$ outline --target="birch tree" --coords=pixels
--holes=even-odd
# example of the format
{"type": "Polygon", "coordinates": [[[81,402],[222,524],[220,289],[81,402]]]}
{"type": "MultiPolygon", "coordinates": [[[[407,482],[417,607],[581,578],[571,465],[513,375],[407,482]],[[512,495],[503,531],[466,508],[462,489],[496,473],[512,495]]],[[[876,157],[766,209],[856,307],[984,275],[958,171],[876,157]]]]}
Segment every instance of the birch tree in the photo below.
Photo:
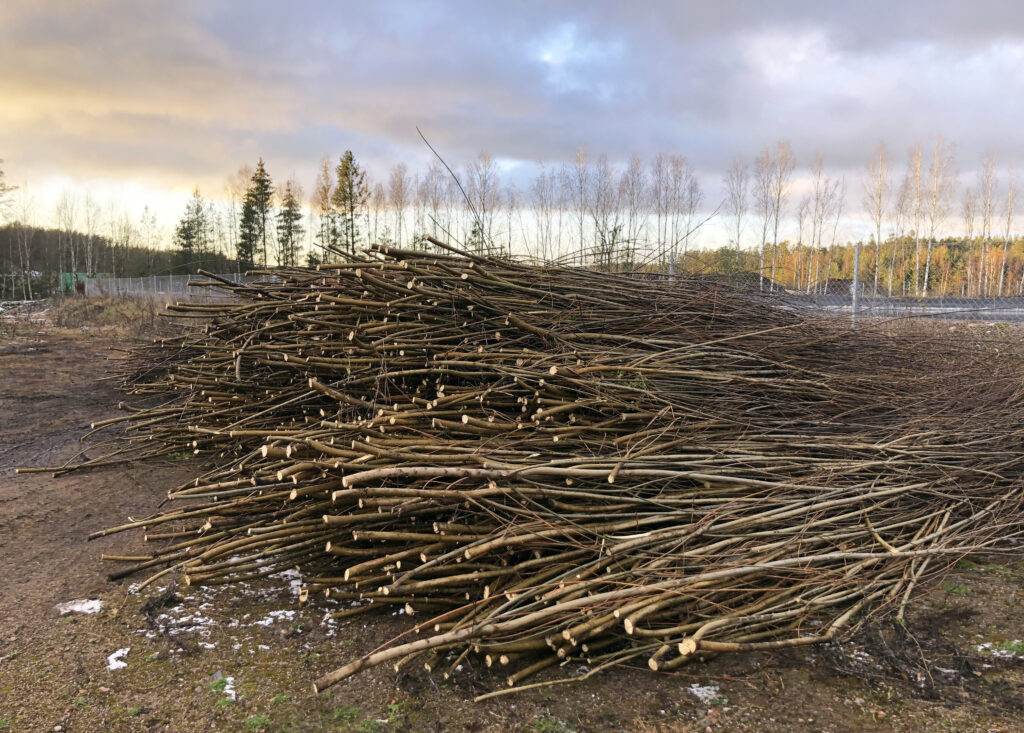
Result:
{"type": "Polygon", "coordinates": [[[683,258],[685,262],[688,251],[691,237],[695,229],[697,213],[703,201],[703,193],[698,176],[691,164],[687,163],[685,170],[683,196],[684,228],[683,239],[683,258]]]}
{"type": "Polygon", "coordinates": [[[615,256],[618,241],[621,236],[620,208],[617,196],[616,171],[604,154],[596,160],[592,173],[591,217],[596,241],[596,256],[598,264],[610,268],[615,256]]]}
{"type": "Polygon", "coordinates": [[[584,256],[585,248],[585,226],[588,208],[588,195],[590,187],[590,174],[585,145],[581,144],[576,153],[573,167],[563,167],[563,182],[567,194],[566,199],[570,202],[577,231],[577,249],[580,256],[584,256]]]}
{"type": "Polygon", "coordinates": [[[620,199],[625,210],[625,220],[624,239],[627,247],[626,258],[627,267],[632,268],[635,262],[638,244],[642,237],[646,224],[645,208],[647,203],[648,193],[647,173],[642,159],[634,153],[620,179],[619,185],[620,199]]]}
{"type": "Polygon", "coordinates": [[[954,152],[951,146],[940,136],[933,142],[932,158],[928,174],[928,217],[929,231],[925,264],[923,294],[926,298],[929,291],[932,249],[947,213],[955,188],[954,152]]]}
{"type": "Polygon", "coordinates": [[[747,211],[748,201],[749,176],[748,167],[742,156],[737,154],[733,159],[724,179],[726,194],[727,209],[732,222],[733,244],[735,248],[735,269],[739,269],[741,254],[741,243],[744,217],[747,211]]]}
{"type": "Polygon", "coordinates": [[[311,198],[312,210],[317,220],[317,230],[314,242],[320,247],[323,254],[329,249],[337,247],[339,236],[337,222],[332,201],[334,186],[332,166],[328,157],[324,156],[321,161],[320,167],[311,198]]]}
{"type": "Polygon", "coordinates": [[[432,236],[440,240],[444,237],[443,232],[450,227],[450,223],[444,218],[445,194],[445,173],[437,160],[433,160],[425,175],[423,176],[421,185],[422,195],[431,224],[430,229],[432,236]]]}
{"type": "Polygon", "coordinates": [[[651,178],[650,199],[655,215],[655,224],[656,228],[655,243],[661,260],[664,264],[668,255],[667,247],[669,239],[668,226],[670,202],[669,187],[669,156],[665,153],[658,153],[651,164],[651,178]]]}
{"type": "Polygon", "coordinates": [[[69,265],[69,271],[72,277],[72,288],[78,280],[78,254],[76,240],[77,212],[78,214],[77,199],[71,191],[64,190],[57,202],[56,209],[56,218],[59,232],[58,239],[58,251],[59,267],[61,271],[65,271],[65,266],[69,265]]]}
{"type": "Polygon", "coordinates": [[[980,201],[980,210],[982,247],[978,273],[979,295],[984,298],[988,292],[988,249],[991,243],[995,199],[994,199],[996,171],[998,160],[998,150],[992,149],[983,156],[982,165],[978,173],[978,186],[980,201]]]}
{"type": "MultiPolygon", "coordinates": [[[[805,229],[811,209],[811,200],[809,196],[804,196],[801,200],[797,208],[797,229],[798,265],[794,282],[797,289],[803,287],[804,279],[804,266],[810,271],[810,261],[814,253],[811,249],[809,257],[804,245],[804,239],[805,229]]],[[[808,292],[810,283],[808,277],[808,292]]]]}
{"type": "Polygon", "coordinates": [[[493,243],[494,218],[501,203],[500,184],[497,167],[493,158],[485,151],[481,151],[468,167],[467,192],[474,209],[483,244],[489,245],[493,243]]]}
{"type": "Polygon", "coordinates": [[[884,143],[879,143],[866,169],[863,181],[863,206],[875,229],[873,293],[877,296],[879,273],[880,250],[882,241],[882,228],[885,215],[888,210],[891,185],[889,167],[884,143]]]}
{"type": "MultiPolygon", "coordinates": [[[[22,275],[22,297],[26,300],[33,299],[32,280],[32,241],[37,230],[34,220],[35,205],[34,200],[27,191],[22,190],[9,211],[13,211],[15,222],[14,226],[19,262],[19,268],[22,275]]],[[[10,195],[12,187],[6,186],[3,181],[2,171],[0,171],[0,198],[4,198],[10,195]]]]}
{"type": "Polygon", "coordinates": [[[907,289],[905,266],[906,252],[902,245],[913,206],[912,178],[908,169],[903,178],[895,196],[893,207],[894,239],[888,279],[888,296],[892,298],[894,274],[898,255],[903,256],[900,262],[901,268],[902,295],[906,295],[907,289]]]}
{"type": "Polygon", "coordinates": [[[923,211],[922,182],[922,148],[919,141],[910,151],[907,174],[910,185],[909,191],[911,195],[911,212],[913,223],[915,250],[914,275],[914,296],[920,296],[920,258],[921,230],[923,211]]]}
{"type": "Polygon", "coordinates": [[[965,245],[965,266],[967,279],[966,284],[966,297],[972,297],[971,285],[973,274],[973,269],[970,255],[973,242],[978,205],[977,200],[977,191],[971,187],[967,187],[964,192],[961,204],[961,217],[964,225],[965,245]]]}
{"type": "Polygon", "coordinates": [[[1014,215],[1015,189],[1014,170],[1011,162],[1008,172],[1006,208],[1005,233],[1003,243],[1001,263],[997,295],[1001,297],[1003,293],[1007,262],[1007,254],[1011,239],[1012,228],[1014,215]]]}
{"type": "Polygon", "coordinates": [[[766,148],[755,158],[753,174],[753,192],[755,204],[755,209],[761,225],[761,239],[759,253],[759,286],[763,289],[768,236],[771,227],[773,210],[772,201],[773,162],[771,148],[766,148]]]}
{"type": "Polygon", "coordinates": [[[403,246],[403,227],[406,210],[411,194],[410,190],[408,169],[405,163],[398,163],[391,169],[388,181],[388,200],[394,216],[394,233],[396,246],[403,246]]]}
{"type": "Polygon", "coordinates": [[[542,164],[530,188],[530,204],[533,210],[536,224],[538,252],[539,258],[544,261],[552,259],[554,252],[554,223],[558,184],[556,175],[542,164]]]}
{"type": "Polygon", "coordinates": [[[795,163],[790,143],[786,141],[779,141],[776,145],[773,161],[770,191],[772,206],[773,230],[771,278],[773,289],[776,276],[776,263],[778,248],[778,233],[781,220],[789,194],[790,182],[795,163]]]}

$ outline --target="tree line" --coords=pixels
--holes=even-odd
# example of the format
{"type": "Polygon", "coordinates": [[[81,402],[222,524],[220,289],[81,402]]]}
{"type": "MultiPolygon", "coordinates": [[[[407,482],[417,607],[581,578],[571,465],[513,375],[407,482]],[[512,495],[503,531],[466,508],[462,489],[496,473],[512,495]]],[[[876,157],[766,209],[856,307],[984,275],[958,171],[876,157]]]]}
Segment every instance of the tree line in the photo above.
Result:
{"type": "MultiPolygon", "coordinates": [[[[428,237],[467,248],[598,267],[656,270],[670,274],[752,272],[771,287],[815,292],[852,277],[855,259],[863,292],[921,297],[954,293],[972,297],[1016,294],[1024,281],[1024,263],[1014,227],[1016,180],[1012,165],[1001,165],[996,149],[984,154],[971,181],[960,181],[953,145],[941,138],[911,147],[901,166],[894,162],[883,144],[877,147],[859,175],[833,175],[820,154],[799,169],[791,143],[783,141],[765,147],[751,160],[734,157],[717,188],[684,155],[666,152],[645,160],[635,155],[620,163],[580,146],[571,162],[559,166],[539,165],[531,179],[506,174],[486,151],[454,171],[437,159],[418,172],[399,162],[382,177],[374,179],[348,150],[336,160],[322,159],[309,198],[297,180],[275,184],[262,158],[231,176],[220,199],[206,199],[197,188],[173,230],[173,270],[193,271],[215,257],[240,269],[316,264],[335,251],[351,251],[372,242],[429,250],[428,237]],[[859,247],[847,238],[852,231],[862,235],[859,247]]],[[[93,273],[107,266],[114,275],[125,272],[117,254],[131,246],[154,247],[159,240],[154,220],[99,216],[95,203],[65,194],[55,207],[60,270],[93,273]],[[110,243],[102,260],[94,244],[102,239],[110,243]]],[[[32,271],[32,257],[14,244],[4,273],[32,271]]],[[[3,190],[9,227],[28,221],[18,212],[12,187],[3,190]]]]}

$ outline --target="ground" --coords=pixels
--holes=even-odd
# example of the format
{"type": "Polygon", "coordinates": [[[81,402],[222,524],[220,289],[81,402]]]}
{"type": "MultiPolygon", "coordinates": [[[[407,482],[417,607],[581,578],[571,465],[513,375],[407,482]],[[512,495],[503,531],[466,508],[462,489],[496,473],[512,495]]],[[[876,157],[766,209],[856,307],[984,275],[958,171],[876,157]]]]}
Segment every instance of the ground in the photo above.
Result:
{"type": "Polygon", "coordinates": [[[112,348],[125,345],[123,327],[54,327],[51,320],[7,325],[0,342],[0,731],[195,731],[218,730],[319,731],[661,731],[1024,731],[1024,626],[1017,607],[1024,590],[1024,561],[1017,557],[965,557],[949,577],[924,591],[910,609],[906,625],[870,618],[850,637],[825,647],[711,658],[675,673],[655,674],[644,668],[621,668],[579,684],[551,687],[474,703],[473,695],[503,685],[500,671],[466,667],[446,681],[440,673],[377,667],[316,696],[311,680],[409,628],[404,616],[365,615],[324,625],[329,602],[318,596],[300,608],[294,593],[297,577],[289,574],[242,587],[187,588],[168,577],[137,593],[134,586],[145,576],[109,583],[101,553],[137,553],[145,550],[141,535],[123,534],[87,542],[88,533],[152,512],[171,489],[188,480],[200,467],[189,460],[149,462],[52,477],[48,474],[14,475],[14,466],[56,465],[74,454],[90,421],[116,415],[121,395],[112,381],[103,381],[112,348]],[[61,614],[58,605],[77,600],[100,600],[99,612],[61,614]]]}

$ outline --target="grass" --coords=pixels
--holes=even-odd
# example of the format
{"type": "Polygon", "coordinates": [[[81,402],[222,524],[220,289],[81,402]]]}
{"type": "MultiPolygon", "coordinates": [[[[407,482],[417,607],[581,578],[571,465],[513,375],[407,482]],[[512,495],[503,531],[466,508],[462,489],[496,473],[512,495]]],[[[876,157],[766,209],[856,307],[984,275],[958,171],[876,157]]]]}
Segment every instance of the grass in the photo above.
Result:
{"type": "Polygon", "coordinates": [[[993,573],[1005,577],[1015,577],[1019,574],[1015,570],[1000,564],[990,562],[984,563],[979,563],[965,558],[956,563],[956,567],[959,569],[971,570],[975,569],[993,573]]]}
{"type": "Polygon", "coordinates": [[[533,721],[532,728],[535,733],[573,733],[573,730],[566,721],[549,715],[545,715],[533,721]]]}
{"type": "Polygon", "coordinates": [[[971,592],[969,588],[963,585],[949,582],[946,582],[941,584],[940,588],[946,592],[954,595],[965,596],[970,594],[971,592]]]}
{"type": "Polygon", "coordinates": [[[1017,640],[1013,641],[1006,641],[999,644],[1000,649],[1018,656],[1024,656],[1024,642],[1017,640]]]}
{"type": "Polygon", "coordinates": [[[269,716],[264,714],[258,714],[249,717],[243,722],[247,730],[262,730],[266,728],[270,725],[271,721],[269,716]]]}
{"type": "Polygon", "coordinates": [[[291,700],[291,696],[284,694],[278,694],[271,700],[271,704],[276,706],[277,705],[286,703],[291,700]]]}
{"type": "Polygon", "coordinates": [[[352,705],[344,705],[333,710],[332,718],[336,720],[353,721],[359,718],[364,714],[360,707],[352,705]]]}

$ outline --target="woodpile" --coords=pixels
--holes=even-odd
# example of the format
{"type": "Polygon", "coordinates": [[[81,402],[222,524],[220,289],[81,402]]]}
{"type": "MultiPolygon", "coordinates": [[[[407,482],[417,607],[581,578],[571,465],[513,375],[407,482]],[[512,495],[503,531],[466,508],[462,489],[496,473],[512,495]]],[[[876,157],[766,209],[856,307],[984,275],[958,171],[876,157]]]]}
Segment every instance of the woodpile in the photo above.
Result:
{"type": "Polygon", "coordinates": [[[451,676],[469,656],[505,671],[509,690],[576,679],[628,661],[666,671],[707,654],[771,649],[826,641],[875,610],[902,614],[915,588],[969,552],[998,547],[1022,532],[1021,357],[1004,346],[953,340],[944,328],[849,330],[847,323],[803,317],[780,301],[702,281],[656,281],[572,268],[532,266],[453,252],[438,255],[376,246],[352,259],[309,269],[275,270],[265,282],[240,285],[207,280],[235,296],[227,303],[178,303],[172,314],[199,324],[179,337],[138,349],[122,365],[128,391],[151,401],[97,427],[127,426],[106,442],[107,454],[59,470],[183,452],[209,457],[212,469],[175,491],[167,511],[98,534],[141,528],[157,548],[113,575],[179,573],[191,584],[229,584],[299,567],[306,581],[301,594],[324,593],[346,602],[338,618],[395,606],[415,616],[414,630],[316,681],[318,691],[377,664],[416,665],[451,676]],[[530,684],[531,676],[549,666],[563,668],[530,684]]]}

